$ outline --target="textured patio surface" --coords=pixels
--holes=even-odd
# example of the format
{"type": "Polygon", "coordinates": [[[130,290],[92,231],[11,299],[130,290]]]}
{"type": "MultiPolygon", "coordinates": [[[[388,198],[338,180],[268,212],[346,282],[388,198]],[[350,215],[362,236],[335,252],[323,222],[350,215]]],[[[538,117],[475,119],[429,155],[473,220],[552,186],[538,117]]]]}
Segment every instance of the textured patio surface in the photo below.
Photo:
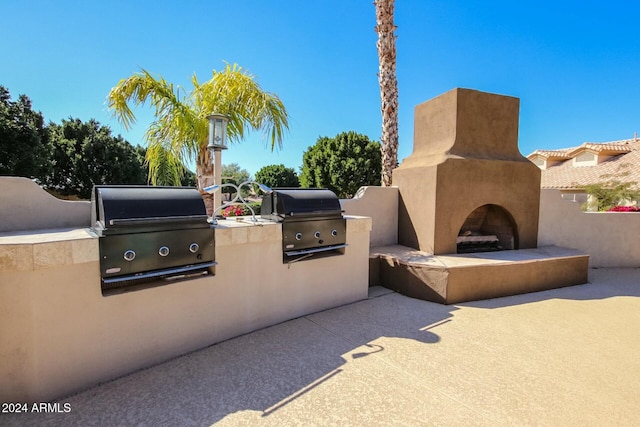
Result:
{"type": "Polygon", "coordinates": [[[70,405],[70,413],[0,415],[1,426],[375,426],[640,426],[640,269],[590,269],[590,283],[562,289],[448,306],[413,299],[375,287],[368,300],[299,318],[206,348],[58,401],[70,405]]]}

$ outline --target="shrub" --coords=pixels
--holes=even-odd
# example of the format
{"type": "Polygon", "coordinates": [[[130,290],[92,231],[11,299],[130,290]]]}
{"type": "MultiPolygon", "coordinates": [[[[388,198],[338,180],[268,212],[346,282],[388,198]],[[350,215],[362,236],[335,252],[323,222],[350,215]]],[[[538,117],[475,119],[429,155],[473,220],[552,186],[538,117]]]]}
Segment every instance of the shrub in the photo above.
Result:
{"type": "Polygon", "coordinates": [[[272,188],[281,187],[298,187],[300,186],[298,177],[294,169],[286,167],[282,164],[278,165],[270,165],[262,167],[255,175],[255,181],[256,181],[272,188]]]}
{"type": "Polygon", "coordinates": [[[320,137],[314,146],[309,147],[303,154],[303,164],[300,177],[301,187],[309,187],[328,188],[337,194],[341,198],[350,198],[354,196],[360,187],[370,185],[375,186],[380,185],[381,173],[381,147],[379,142],[370,141],[368,137],[353,131],[340,133],[335,138],[320,137]]]}

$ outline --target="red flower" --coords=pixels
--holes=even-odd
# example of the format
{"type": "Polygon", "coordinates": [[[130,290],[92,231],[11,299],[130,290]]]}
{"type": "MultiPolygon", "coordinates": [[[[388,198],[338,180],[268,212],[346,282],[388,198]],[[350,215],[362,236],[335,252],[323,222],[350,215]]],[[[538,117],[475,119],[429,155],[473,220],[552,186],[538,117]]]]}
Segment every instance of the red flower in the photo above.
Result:
{"type": "Polygon", "coordinates": [[[222,210],[222,215],[223,217],[236,216],[240,216],[244,215],[244,210],[242,206],[238,205],[231,205],[229,206],[228,206],[222,210]]]}
{"type": "Polygon", "coordinates": [[[608,212],[640,212],[640,206],[614,206],[614,207],[608,210],[608,212]]]}

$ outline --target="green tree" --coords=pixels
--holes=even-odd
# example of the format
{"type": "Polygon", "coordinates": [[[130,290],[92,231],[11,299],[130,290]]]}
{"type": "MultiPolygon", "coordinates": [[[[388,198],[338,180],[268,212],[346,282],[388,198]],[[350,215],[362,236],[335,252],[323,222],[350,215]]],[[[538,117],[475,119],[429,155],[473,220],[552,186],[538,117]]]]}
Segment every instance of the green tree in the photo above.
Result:
{"type": "Polygon", "coordinates": [[[256,173],[255,180],[272,188],[279,187],[299,187],[300,185],[298,176],[294,169],[286,167],[282,164],[277,165],[268,165],[263,167],[256,173]]]}
{"type": "MultiPolygon", "coordinates": [[[[231,184],[238,185],[242,183],[251,179],[249,172],[245,169],[241,168],[237,163],[232,163],[227,165],[222,165],[222,182],[231,184]]],[[[227,195],[227,200],[231,199],[235,191],[232,187],[224,187],[220,190],[227,195]]],[[[243,195],[247,193],[248,189],[243,187],[243,195]]]]}
{"type": "Polygon", "coordinates": [[[31,101],[26,95],[20,95],[17,101],[12,101],[9,90],[0,85],[0,175],[7,175],[41,179],[48,174],[50,167],[49,160],[51,152],[51,146],[49,142],[47,129],[44,124],[44,120],[41,113],[33,111],[31,101]]]}
{"type": "MultiPolygon", "coordinates": [[[[185,161],[195,160],[198,185],[203,187],[212,184],[213,166],[207,149],[208,123],[207,116],[213,112],[225,115],[229,118],[227,133],[230,142],[239,142],[250,129],[265,132],[272,150],[282,144],[283,133],[288,127],[288,114],[282,102],[277,95],[263,91],[253,76],[237,65],[228,65],[221,71],[214,70],[212,78],[201,84],[194,73],[191,82],[194,90],[188,92],[167,82],[161,77],[157,78],[144,70],[120,81],[108,94],[108,106],[125,128],[130,128],[136,120],[130,107],[150,103],[154,110],[155,120],[146,132],[148,147],[146,158],[149,165],[149,177],[152,184],[177,185],[185,170],[185,161]]],[[[212,200],[212,195],[204,194],[205,201],[212,200]]],[[[212,212],[212,203],[206,203],[208,209],[212,212]]]]}
{"type": "MultiPolygon", "coordinates": [[[[196,176],[194,172],[190,170],[186,170],[184,175],[181,179],[181,185],[184,186],[193,187],[197,187],[197,185],[196,176]]],[[[144,176],[148,176],[148,167],[147,170],[147,174],[144,176]]]]}
{"type": "Polygon", "coordinates": [[[320,137],[314,146],[309,147],[303,155],[303,164],[300,179],[302,187],[323,187],[332,190],[341,198],[351,198],[361,186],[370,185],[380,185],[380,178],[381,158],[380,143],[372,141],[366,136],[351,131],[338,134],[335,138],[320,137]]]}
{"type": "Polygon", "coordinates": [[[111,130],[92,119],[85,123],[78,119],[70,118],[62,121],[60,125],[51,123],[49,127],[53,150],[51,158],[52,170],[44,181],[45,187],[62,195],[76,195],[81,198],[90,198],[93,185],[116,184],[145,184],[146,180],[145,169],[142,163],[143,151],[135,148],[120,136],[115,137],[111,135],[111,130]]]}

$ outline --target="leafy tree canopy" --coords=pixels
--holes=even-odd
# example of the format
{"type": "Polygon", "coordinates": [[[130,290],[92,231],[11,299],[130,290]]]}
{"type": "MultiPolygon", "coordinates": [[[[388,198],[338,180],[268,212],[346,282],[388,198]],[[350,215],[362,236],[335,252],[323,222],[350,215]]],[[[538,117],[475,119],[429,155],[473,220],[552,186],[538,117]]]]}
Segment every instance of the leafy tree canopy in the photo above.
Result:
{"type": "Polygon", "coordinates": [[[258,182],[272,188],[279,187],[299,187],[300,185],[298,176],[294,169],[286,167],[282,164],[277,165],[270,165],[262,167],[256,174],[255,179],[258,182]]]}
{"type": "MultiPolygon", "coordinates": [[[[245,169],[241,168],[239,164],[235,163],[233,163],[226,165],[222,165],[222,182],[231,184],[238,185],[242,183],[251,179],[249,172],[245,169]]],[[[222,187],[221,191],[228,194],[229,199],[235,191],[233,187],[227,187],[222,187]]],[[[243,194],[246,194],[248,188],[243,188],[243,194]]]]}
{"type": "Polygon", "coordinates": [[[41,179],[46,175],[49,169],[49,160],[51,149],[46,128],[41,113],[33,111],[31,101],[26,95],[20,95],[17,101],[12,101],[9,90],[0,85],[0,175],[7,175],[41,179]]]}
{"type": "Polygon", "coordinates": [[[223,180],[226,179],[235,184],[239,184],[243,182],[251,179],[249,172],[236,163],[232,163],[230,164],[222,165],[222,176],[223,180]]]}
{"type": "Polygon", "coordinates": [[[116,184],[146,184],[146,171],[143,165],[145,150],[140,147],[135,148],[120,136],[115,137],[111,135],[111,130],[92,119],[86,123],[78,119],[68,118],[59,125],[53,123],[49,124],[50,135],[53,146],[53,153],[51,157],[52,171],[43,182],[45,186],[63,195],[77,195],[82,198],[89,198],[93,185],[116,184]]]}
{"type": "Polygon", "coordinates": [[[351,198],[361,186],[370,185],[380,185],[381,155],[380,142],[370,141],[367,136],[350,131],[341,133],[334,138],[320,137],[314,146],[309,147],[303,155],[303,164],[300,177],[302,187],[318,187],[327,188],[333,191],[341,198],[351,198]]]}

